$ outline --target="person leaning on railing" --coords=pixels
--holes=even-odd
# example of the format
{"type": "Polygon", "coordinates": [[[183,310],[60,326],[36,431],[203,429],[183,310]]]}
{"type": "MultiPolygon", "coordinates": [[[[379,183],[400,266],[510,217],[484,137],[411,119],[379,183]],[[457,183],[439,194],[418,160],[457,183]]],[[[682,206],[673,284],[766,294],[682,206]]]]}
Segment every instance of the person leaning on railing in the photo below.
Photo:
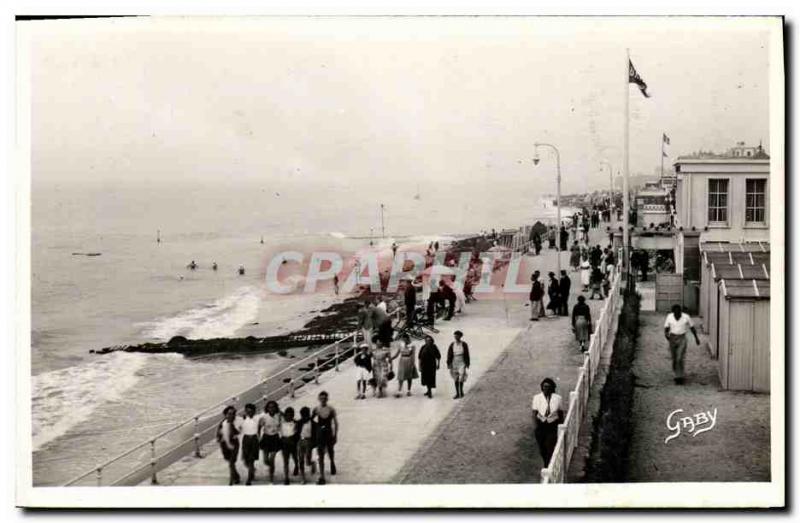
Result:
{"type": "Polygon", "coordinates": [[[541,393],[534,395],[532,402],[532,414],[534,429],[534,433],[544,464],[544,468],[548,467],[557,442],[558,427],[564,420],[564,414],[561,396],[555,393],[556,385],[554,381],[548,377],[541,382],[541,393]]]}

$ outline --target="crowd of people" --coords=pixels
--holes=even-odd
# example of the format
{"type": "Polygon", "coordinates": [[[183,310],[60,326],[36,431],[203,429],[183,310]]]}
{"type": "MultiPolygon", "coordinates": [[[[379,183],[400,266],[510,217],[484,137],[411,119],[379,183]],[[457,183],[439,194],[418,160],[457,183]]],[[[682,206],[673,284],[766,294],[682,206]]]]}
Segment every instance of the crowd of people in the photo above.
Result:
{"type": "MultiPolygon", "coordinates": [[[[606,218],[599,209],[584,211],[572,217],[572,225],[570,229],[572,237],[569,261],[571,272],[578,272],[580,276],[581,292],[587,294],[589,299],[605,299],[609,293],[617,259],[611,244],[602,249],[600,245],[590,246],[588,236],[588,232],[591,227],[599,227],[600,220],[606,218]]],[[[541,281],[541,271],[534,271],[531,277],[530,304],[530,321],[536,321],[548,316],[548,310],[551,317],[569,316],[569,301],[572,282],[567,270],[561,270],[561,274],[557,275],[553,272],[548,273],[546,282],[541,281]],[[545,307],[544,296],[549,299],[545,307]]],[[[591,312],[584,295],[579,295],[576,303],[572,309],[572,326],[581,351],[587,350],[589,337],[592,332],[591,312]]],[[[534,254],[538,253],[534,236],[534,254]]],[[[562,242],[565,239],[562,226],[562,242]]]]}
{"type": "Polygon", "coordinates": [[[261,456],[267,470],[269,482],[275,483],[275,464],[277,455],[281,454],[283,465],[283,484],[290,484],[290,466],[294,465],[292,475],[300,475],[303,485],[307,482],[306,468],[311,475],[318,473],[317,484],[324,485],[326,481],[325,472],[325,459],[327,454],[330,461],[330,475],[336,475],[334,449],[339,429],[339,421],[335,410],[328,402],[328,393],[323,391],[318,394],[318,405],[311,409],[304,406],[299,411],[299,418],[295,418],[295,411],[291,406],[281,411],[276,401],[266,401],[263,413],[257,414],[255,405],[251,403],[245,404],[243,415],[237,416],[236,407],[228,406],[223,410],[223,419],[217,427],[217,440],[223,456],[229,467],[229,485],[241,484],[241,480],[236,464],[241,459],[247,470],[246,485],[251,485],[255,479],[256,464],[261,456]],[[313,450],[317,449],[317,461],[313,459],[313,450]]]}

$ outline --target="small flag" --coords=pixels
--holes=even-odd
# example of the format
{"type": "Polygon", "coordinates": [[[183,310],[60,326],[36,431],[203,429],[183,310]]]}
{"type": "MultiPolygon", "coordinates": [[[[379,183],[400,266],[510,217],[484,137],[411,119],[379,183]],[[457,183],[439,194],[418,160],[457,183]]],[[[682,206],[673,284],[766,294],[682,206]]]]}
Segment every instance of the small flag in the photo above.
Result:
{"type": "Polygon", "coordinates": [[[663,142],[667,144],[668,145],[670,144],[670,140],[668,136],[664,133],[663,136],[663,142]]]}
{"type": "Polygon", "coordinates": [[[635,69],[631,61],[629,59],[629,83],[633,83],[638,86],[642,94],[647,98],[651,97],[647,92],[647,85],[644,81],[639,75],[635,69]]]}

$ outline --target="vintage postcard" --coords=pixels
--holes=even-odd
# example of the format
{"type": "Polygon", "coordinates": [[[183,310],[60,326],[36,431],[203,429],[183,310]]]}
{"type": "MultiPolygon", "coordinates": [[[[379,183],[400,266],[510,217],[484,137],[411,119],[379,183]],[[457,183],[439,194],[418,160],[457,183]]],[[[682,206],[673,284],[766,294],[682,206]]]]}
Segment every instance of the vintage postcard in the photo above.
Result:
{"type": "Polygon", "coordinates": [[[17,347],[17,504],[27,507],[573,508],[768,508],[785,506],[785,256],[784,29],[781,17],[417,17],[128,16],[91,18],[19,17],[16,22],[17,347]]]}

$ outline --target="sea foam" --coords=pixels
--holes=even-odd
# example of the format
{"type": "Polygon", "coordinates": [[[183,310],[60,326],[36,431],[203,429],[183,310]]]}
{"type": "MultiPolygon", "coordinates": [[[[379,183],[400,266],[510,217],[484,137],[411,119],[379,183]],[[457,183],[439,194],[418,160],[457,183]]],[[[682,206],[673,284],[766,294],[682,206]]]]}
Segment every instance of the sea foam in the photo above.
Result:
{"type": "Polygon", "coordinates": [[[39,374],[32,377],[32,434],[34,451],[67,432],[71,428],[89,419],[92,412],[102,403],[119,399],[125,391],[135,384],[138,379],[137,373],[146,362],[146,355],[117,352],[112,354],[94,359],[82,364],[39,374]]]}

